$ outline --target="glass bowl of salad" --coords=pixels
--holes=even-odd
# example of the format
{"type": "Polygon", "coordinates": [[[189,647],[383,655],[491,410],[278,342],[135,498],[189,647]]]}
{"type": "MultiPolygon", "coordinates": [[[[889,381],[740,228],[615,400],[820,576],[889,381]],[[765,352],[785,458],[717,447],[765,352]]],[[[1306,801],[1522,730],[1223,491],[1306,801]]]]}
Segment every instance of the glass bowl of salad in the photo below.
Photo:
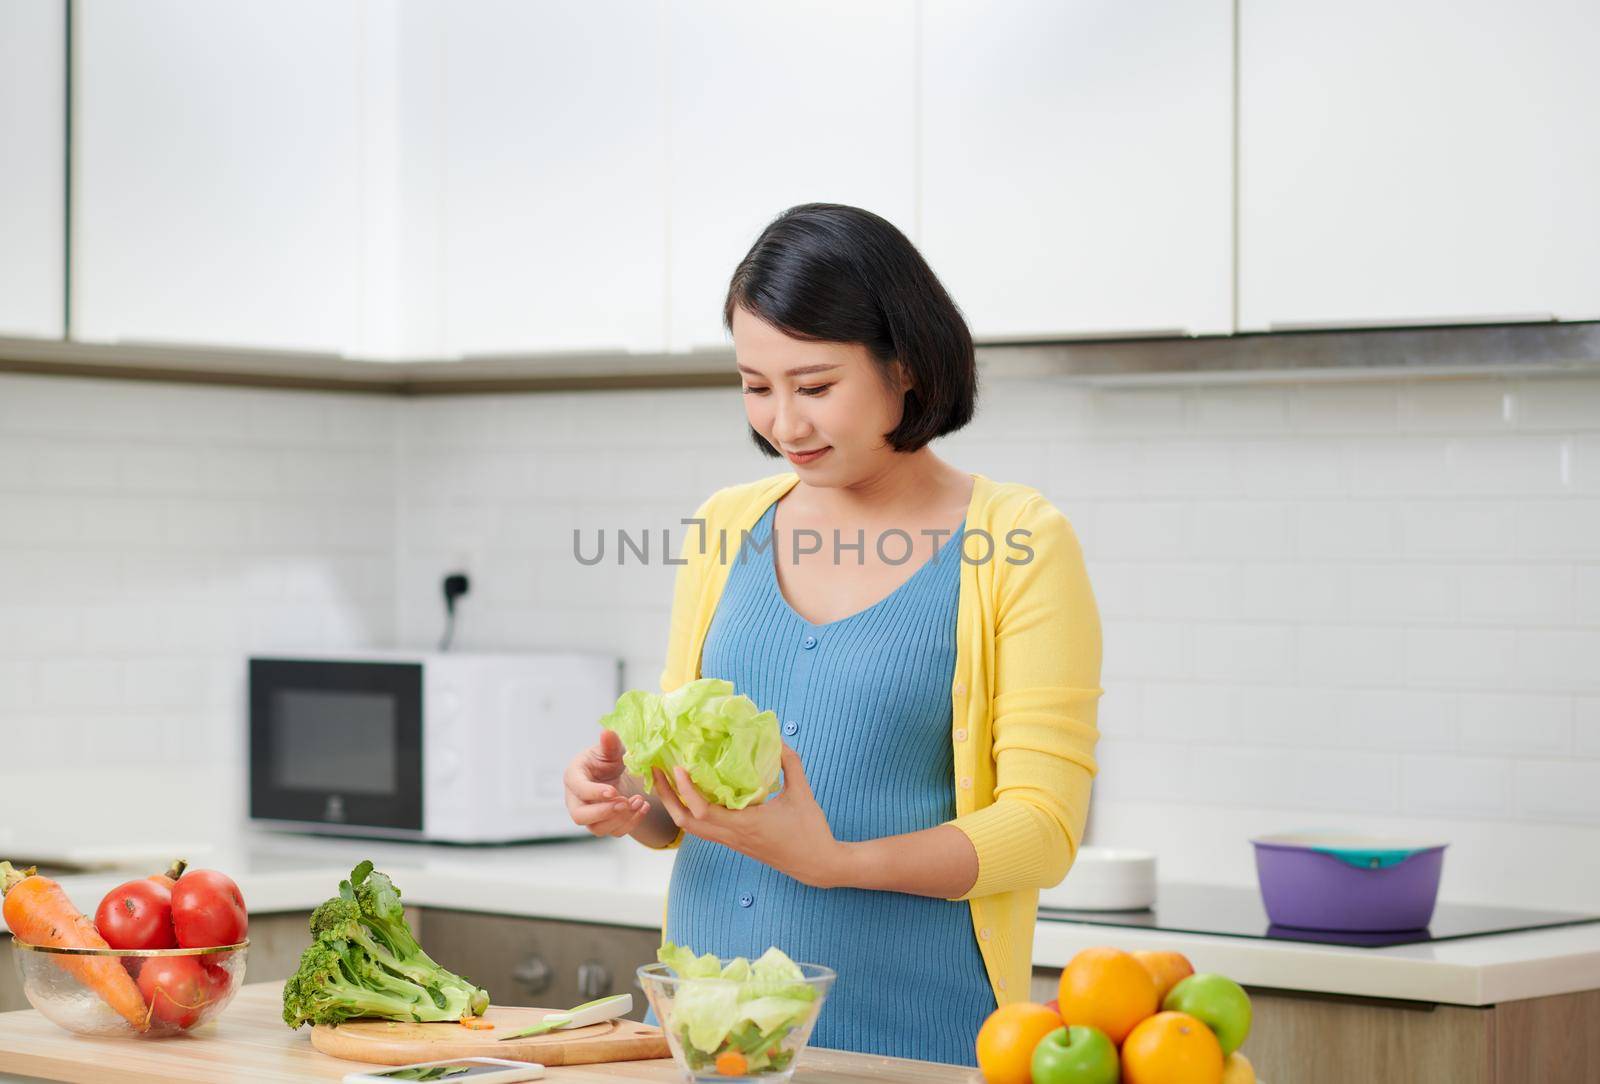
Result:
{"type": "Polygon", "coordinates": [[[637,978],[663,1028],[675,1060],[690,1080],[725,1084],[732,1081],[788,1082],[798,1055],[804,1049],[835,977],[835,971],[817,964],[796,963],[775,947],[753,961],[740,957],[699,956],[669,943],[660,950],[660,962],[639,967],[637,978]]]}

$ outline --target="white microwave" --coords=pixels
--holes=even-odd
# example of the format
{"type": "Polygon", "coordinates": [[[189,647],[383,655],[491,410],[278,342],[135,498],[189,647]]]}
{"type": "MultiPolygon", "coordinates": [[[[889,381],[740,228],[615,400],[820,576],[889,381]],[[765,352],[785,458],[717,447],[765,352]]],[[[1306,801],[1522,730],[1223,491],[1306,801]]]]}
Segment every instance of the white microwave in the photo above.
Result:
{"type": "Polygon", "coordinates": [[[568,816],[561,777],[569,760],[598,737],[597,720],[612,709],[622,687],[619,659],[588,653],[498,654],[387,650],[250,657],[248,667],[250,820],[265,826],[317,832],[472,844],[511,842],[587,835],[568,816]]]}

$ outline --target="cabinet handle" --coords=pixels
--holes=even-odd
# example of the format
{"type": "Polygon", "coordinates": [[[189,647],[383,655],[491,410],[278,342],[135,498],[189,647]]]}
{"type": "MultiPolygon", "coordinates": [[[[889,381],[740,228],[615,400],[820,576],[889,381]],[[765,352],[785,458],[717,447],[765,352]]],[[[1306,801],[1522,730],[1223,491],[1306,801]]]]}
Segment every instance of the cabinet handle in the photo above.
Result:
{"type": "Polygon", "coordinates": [[[1317,321],[1274,321],[1267,324],[1268,332],[1326,331],[1388,329],[1422,329],[1453,326],[1546,323],[1557,322],[1557,317],[1551,313],[1507,313],[1502,314],[1448,315],[1401,317],[1382,319],[1340,319],[1317,321]]]}
{"type": "Polygon", "coordinates": [[[466,352],[455,356],[456,360],[464,364],[485,363],[489,364],[521,361],[558,361],[564,359],[583,360],[611,358],[640,352],[631,349],[624,344],[543,350],[518,350],[466,352]]]}
{"type": "Polygon", "coordinates": [[[986,336],[979,337],[975,344],[980,348],[988,346],[1007,346],[1052,345],[1060,343],[1086,344],[1091,345],[1102,342],[1114,342],[1126,340],[1164,339],[1190,339],[1198,337],[1197,333],[1187,327],[1169,326],[1164,327],[1085,330],[1073,332],[986,336]]]}
{"type": "Polygon", "coordinates": [[[552,973],[551,969],[541,956],[535,955],[525,960],[513,970],[513,977],[529,994],[540,994],[551,985],[552,973]]]}
{"type": "Polygon", "coordinates": [[[589,960],[579,966],[577,978],[578,996],[585,1001],[592,1000],[608,995],[612,988],[612,980],[608,969],[598,961],[589,960]]]}

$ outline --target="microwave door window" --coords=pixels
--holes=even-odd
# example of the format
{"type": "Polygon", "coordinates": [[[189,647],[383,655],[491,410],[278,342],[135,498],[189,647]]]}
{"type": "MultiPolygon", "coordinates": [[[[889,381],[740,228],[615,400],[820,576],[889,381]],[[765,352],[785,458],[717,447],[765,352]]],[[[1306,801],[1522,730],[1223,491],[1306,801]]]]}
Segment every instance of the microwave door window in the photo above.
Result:
{"type": "Polygon", "coordinates": [[[399,734],[394,697],[375,693],[308,689],[280,689],[273,692],[271,778],[275,789],[368,796],[392,796],[398,791],[399,734]]]}

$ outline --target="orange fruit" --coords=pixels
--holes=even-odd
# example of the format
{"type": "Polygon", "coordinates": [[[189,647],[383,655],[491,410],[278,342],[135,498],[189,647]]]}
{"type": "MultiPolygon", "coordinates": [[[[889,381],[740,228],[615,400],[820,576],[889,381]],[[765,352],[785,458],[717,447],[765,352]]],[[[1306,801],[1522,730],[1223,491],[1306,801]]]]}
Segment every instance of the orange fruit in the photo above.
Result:
{"type": "Polygon", "coordinates": [[[1080,951],[1060,974],[1058,1002],[1062,1019],[1067,1025],[1087,1025],[1097,1027],[1119,1046],[1138,1023],[1156,1012],[1159,1005],[1155,981],[1147,970],[1130,954],[1111,947],[1096,947],[1080,951]]]}
{"type": "Polygon", "coordinates": [[[1194,968],[1188,959],[1179,952],[1142,951],[1130,953],[1151,975],[1157,987],[1158,1004],[1178,982],[1194,973],[1194,968]]]}
{"type": "Polygon", "coordinates": [[[1044,1005],[1024,1002],[1018,1002],[998,1007],[983,1023],[976,1039],[976,1053],[981,1072],[988,1084],[1031,1084],[1031,1058],[1039,1040],[1062,1025],[1062,1018],[1044,1005]]]}
{"type": "Polygon", "coordinates": [[[1127,1037],[1122,1048],[1122,1084],[1223,1084],[1224,1060],[1219,1041],[1209,1028],[1196,1018],[1184,1013],[1165,1011],[1143,1020],[1127,1037]]]}

